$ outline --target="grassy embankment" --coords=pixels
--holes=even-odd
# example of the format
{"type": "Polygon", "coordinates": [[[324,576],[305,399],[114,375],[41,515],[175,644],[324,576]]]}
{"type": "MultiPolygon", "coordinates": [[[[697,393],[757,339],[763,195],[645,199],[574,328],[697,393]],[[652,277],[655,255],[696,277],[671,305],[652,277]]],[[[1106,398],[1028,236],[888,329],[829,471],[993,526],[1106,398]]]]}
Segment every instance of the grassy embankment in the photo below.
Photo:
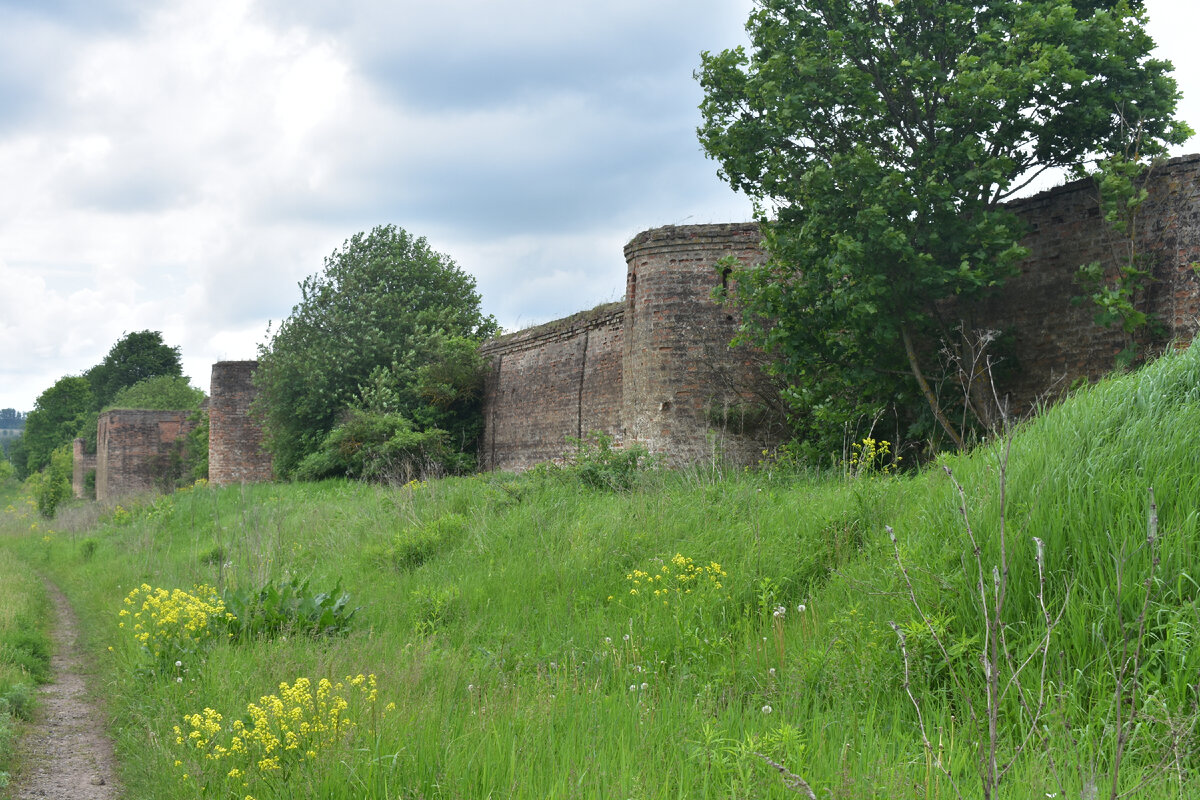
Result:
{"type": "Polygon", "coordinates": [[[644,473],[629,494],[588,489],[573,474],[487,475],[388,489],[339,482],[187,490],[44,538],[21,510],[5,515],[4,559],[14,553],[58,582],[76,606],[100,670],[130,797],[204,797],[541,798],[791,797],[799,775],[823,798],[981,796],[994,748],[997,770],[1011,764],[992,797],[1108,797],[1116,787],[1134,797],[1200,797],[1197,704],[1200,665],[1197,557],[1200,539],[1200,347],[1077,395],[1016,432],[1002,485],[1000,445],[943,461],[961,484],[981,556],[976,562],[954,483],[937,465],[913,476],[799,476],[769,471],[644,473]],[[359,610],[348,634],[314,638],[294,629],[227,636],[207,589],[256,588],[294,575],[328,590],[340,579],[359,610]],[[990,636],[977,583],[993,607],[993,574],[1004,584],[1005,601],[990,636]],[[189,592],[146,606],[143,586],[189,592]],[[981,654],[992,663],[998,697],[989,705],[981,654]],[[1044,582],[1038,579],[1035,538],[1044,543],[1044,582]],[[1157,500],[1157,527],[1148,526],[1149,489],[1157,500]],[[139,622],[153,635],[145,648],[134,639],[139,622]],[[884,525],[897,532],[899,560],[884,525]],[[906,634],[903,651],[890,622],[906,634]]]}

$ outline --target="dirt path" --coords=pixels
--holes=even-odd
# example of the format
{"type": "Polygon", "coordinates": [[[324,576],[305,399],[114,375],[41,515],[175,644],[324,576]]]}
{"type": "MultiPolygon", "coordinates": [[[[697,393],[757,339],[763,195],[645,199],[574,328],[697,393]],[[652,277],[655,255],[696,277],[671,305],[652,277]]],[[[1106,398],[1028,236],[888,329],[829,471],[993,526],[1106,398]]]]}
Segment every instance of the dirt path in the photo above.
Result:
{"type": "Polygon", "coordinates": [[[11,796],[17,800],[116,800],[120,795],[120,788],[115,782],[113,748],[104,731],[102,716],[86,695],[81,674],[83,663],[78,644],[78,622],[68,602],[56,586],[48,582],[46,586],[54,604],[57,618],[53,635],[55,652],[51,662],[53,681],[39,690],[41,704],[36,719],[19,744],[21,771],[11,796]]]}

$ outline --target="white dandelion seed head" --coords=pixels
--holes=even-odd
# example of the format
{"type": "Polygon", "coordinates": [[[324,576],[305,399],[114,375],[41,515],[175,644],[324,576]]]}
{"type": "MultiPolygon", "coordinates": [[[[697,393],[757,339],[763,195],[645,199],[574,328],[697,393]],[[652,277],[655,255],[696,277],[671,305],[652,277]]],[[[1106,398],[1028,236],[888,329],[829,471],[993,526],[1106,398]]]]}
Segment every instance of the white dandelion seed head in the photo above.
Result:
{"type": "Polygon", "coordinates": [[[649,684],[647,682],[643,682],[640,687],[643,691],[648,689],[649,688],[649,684]]]}
{"type": "Polygon", "coordinates": [[[806,611],[806,606],[803,604],[799,604],[797,607],[797,611],[802,614],[806,611]]]}
{"type": "Polygon", "coordinates": [[[771,706],[769,704],[762,706],[762,714],[771,714],[773,710],[771,706]]]}

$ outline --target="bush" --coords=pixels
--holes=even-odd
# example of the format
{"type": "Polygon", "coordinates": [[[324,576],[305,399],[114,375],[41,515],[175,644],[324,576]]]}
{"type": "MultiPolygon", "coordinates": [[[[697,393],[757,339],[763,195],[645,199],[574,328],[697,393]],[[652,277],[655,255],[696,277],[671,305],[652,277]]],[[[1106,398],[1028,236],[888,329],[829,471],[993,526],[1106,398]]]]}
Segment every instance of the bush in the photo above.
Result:
{"type": "Polygon", "coordinates": [[[308,582],[293,578],[277,583],[269,583],[257,590],[227,588],[222,595],[223,602],[231,616],[227,617],[229,629],[234,638],[242,641],[257,637],[272,637],[286,633],[301,634],[315,636],[340,634],[348,631],[353,617],[359,609],[349,607],[350,595],[343,591],[339,580],[330,592],[311,593],[308,582]]]}
{"type": "Polygon", "coordinates": [[[59,505],[72,495],[73,454],[71,445],[63,445],[52,452],[49,465],[45,469],[30,476],[27,482],[39,513],[46,518],[53,518],[59,505]]]}
{"type": "Polygon", "coordinates": [[[159,375],[141,380],[117,391],[111,402],[104,408],[171,410],[198,410],[207,397],[202,390],[192,387],[187,376],[167,375],[159,375]]]}
{"type": "Polygon", "coordinates": [[[593,430],[582,439],[568,437],[567,441],[575,447],[575,451],[567,455],[564,469],[585,485],[596,488],[614,491],[629,491],[635,485],[638,474],[652,464],[652,458],[644,446],[635,444],[625,447],[614,447],[613,436],[593,430]]]}
{"type": "Polygon", "coordinates": [[[441,429],[417,430],[411,420],[398,413],[369,412],[355,409],[349,412],[347,419],[328,434],[319,450],[304,459],[295,471],[295,477],[302,480],[312,480],[342,475],[363,480],[403,483],[432,474],[462,471],[461,454],[454,454],[448,444],[449,433],[441,429]]]}

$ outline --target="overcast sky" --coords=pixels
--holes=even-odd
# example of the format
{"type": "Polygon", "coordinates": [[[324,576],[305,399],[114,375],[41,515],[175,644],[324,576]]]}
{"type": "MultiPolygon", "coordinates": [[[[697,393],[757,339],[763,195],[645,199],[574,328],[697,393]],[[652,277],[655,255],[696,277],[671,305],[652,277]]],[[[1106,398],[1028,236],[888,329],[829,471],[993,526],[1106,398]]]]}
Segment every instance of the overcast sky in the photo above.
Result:
{"type": "MultiPolygon", "coordinates": [[[[26,411],[58,377],[80,373],[99,361],[124,333],[151,328],[182,349],[185,373],[206,392],[213,361],[253,358],[270,321],[285,318],[299,297],[297,284],[352,233],[390,222],[421,236],[476,277],[486,310],[511,330],[620,298],[624,287],[623,244],[641,230],[662,225],[746,220],[750,206],[720,182],[696,142],[699,52],[739,45],[751,0],[405,0],[0,0],[0,406],[26,411]]],[[[1185,92],[1181,116],[1200,129],[1200,56],[1193,41],[1200,19],[1194,0],[1147,0],[1151,31],[1185,92]]],[[[1196,139],[1177,152],[1200,150],[1196,139]]]]}

